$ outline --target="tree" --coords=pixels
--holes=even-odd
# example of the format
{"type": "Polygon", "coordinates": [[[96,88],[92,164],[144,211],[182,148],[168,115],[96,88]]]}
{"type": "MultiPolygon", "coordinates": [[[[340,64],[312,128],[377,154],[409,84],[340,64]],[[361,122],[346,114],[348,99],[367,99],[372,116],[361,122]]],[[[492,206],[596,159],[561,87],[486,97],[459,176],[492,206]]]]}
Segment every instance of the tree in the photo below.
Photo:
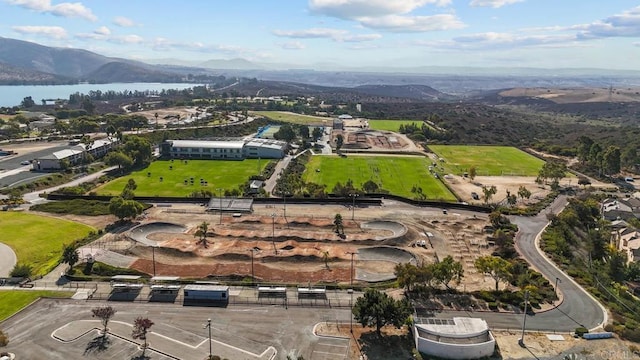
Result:
{"type": "Polygon", "coordinates": [[[28,97],[24,97],[21,103],[21,107],[24,108],[30,108],[36,105],[36,104],[32,97],[30,96],[26,96],[28,97]]]}
{"type": "Polygon", "coordinates": [[[525,198],[528,199],[529,199],[532,194],[525,186],[520,186],[517,193],[518,197],[519,197],[524,200],[525,198]]]}
{"type": "Polygon", "coordinates": [[[377,335],[381,336],[381,328],[386,325],[391,324],[399,328],[404,324],[411,312],[411,308],[409,302],[405,299],[396,301],[387,294],[374,289],[367,289],[362,297],[358,298],[355,303],[353,309],[354,318],[363,326],[375,326],[377,335]]]}
{"type": "Polygon", "coordinates": [[[364,184],[363,182],[362,189],[367,193],[374,193],[378,191],[379,189],[379,185],[373,181],[371,180],[367,180],[364,184]]]}
{"type": "Polygon", "coordinates": [[[122,151],[133,160],[133,164],[138,167],[143,167],[147,165],[151,162],[152,156],[152,149],[151,145],[147,139],[141,137],[135,136],[128,135],[130,136],[126,136],[122,151]]]}
{"type": "Polygon", "coordinates": [[[148,346],[147,339],[147,335],[149,330],[154,324],[150,319],[141,317],[137,317],[134,321],[132,333],[132,338],[134,339],[143,340],[143,344],[142,347],[143,351],[141,356],[144,357],[146,350],[148,346]]]}
{"type": "Polygon", "coordinates": [[[120,219],[120,220],[131,219],[143,213],[145,207],[140,203],[134,200],[128,200],[121,197],[115,197],[110,200],[109,209],[110,213],[114,215],[120,219]]]}
{"type": "Polygon", "coordinates": [[[301,125],[299,128],[299,133],[300,137],[304,140],[306,140],[309,138],[310,132],[309,127],[306,125],[301,125]]]}
{"type": "Polygon", "coordinates": [[[492,277],[495,281],[495,290],[498,291],[499,289],[499,280],[508,281],[511,277],[511,263],[508,261],[499,257],[493,256],[488,255],[477,258],[474,263],[475,268],[479,271],[492,277]]]}
{"type": "Polygon", "coordinates": [[[344,233],[343,224],[343,219],[341,215],[339,213],[334,216],[334,219],[333,223],[335,227],[335,232],[339,234],[340,234],[340,232],[344,233]]]}
{"type": "Polygon", "coordinates": [[[461,263],[454,260],[452,256],[449,255],[439,262],[435,263],[433,269],[434,279],[438,282],[443,285],[448,289],[450,289],[449,284],[451,281],[455,281],[458,285],[464,275],[464,270],[461,263]]]}
{"type": "Polygon", "coordinates": [[[115,314],[117,311],[113,307],[109,306],[103,307],[97,307],[92,309],[92,317],[98,318],[101,322],[103,327],[103,336],[106,336],[108,329],[108,324],[110,320],[115,314]]]}
{"type": "Polygon", "coordinates": [[[62,262],[68,264],[69,266],[69,271],[71,271],[73,267],[79,260],[79,254],[77,250],[72,244],[64,245],[62,257],[62,262]]]}
{"type": "Polygon", "coordinates": [[[613,175],[619,173],[621,168],[621,152],[619,147],[615,146],[609,146],[604,153],[603,158],[603,166],[607,175],[613,175]]]}
{"type": "Polygon", "coordinates": [[[507,190],[506,193],[506,199],[507,203],[511,206],[515,205],[517,202],[517,198],[515,194],[511,194],[509,190],[507,190]]]}
{"type": "Polygon", "coordinates": [[[551,185],[552,189],[556,189],[559,185],[559,181],[566,176],[566,170],[567,172],[566,164],[556,161],[547,161],[542,167],[539,172],[538,176],[536,180],[537,183],[546,184],[547,180],[551,180],[551,185]]]}
{"type": "Polygon", "coordinates": [[[411,292],[413,285],[418,282],[419,275],[418,272],[418,267],[408,262],[404,263],[397,263],[394,269],[394,273],[398,281],[398,285],[405,289],[407,292],[411,292]]]}
{"type": "Polygon", "coordinates": [[[493,185],[489,187],[485,186],[482,187],[483,197],[484,203],[486,204],[489,202],[493,195],[497,194],[497,190],[496,186],[493,185]]]}
{"type": "Polygon", "coordinates": [[[469,178],[473,181],[477,175],[477,170],[475,166],[471,166],[468,171],[468,174],[469,178]]]}
{"type": "Polygon", "coordinates": [[[325,266],[328,270],[329,268],[328,262],[329,260],[329,253],[328,251],[324,251],[323,254],[323,260],[325,264],[325,266]]]}
{"type": "Polygon", "coordinates": [[[5,347],[8,345],[9,341],[8,336],[3,332],[5,331],[0,330],[0,347],[5,347]]]}
{"type": "Polygon", "coordinates": [[[209,223],[205,222],[203,222],[198,226],[197,230],[194,235],[195,236],[199,238],[197,242],[198,245],[202,245],[205,248],[209,247],[208,246],[207,238],[207,234],[209,230],[209,223]]]}
{"type": "Polygon", "coordinates": [[[336,149],[338,152],[342,148],[344,141],[343,135],[339,134],[336,137],[336,149]]]}
{"type": "Polygon", "coordinates": [[[27,264],[19,263],[14,266],[15,267],[11,270],[10,275],[12,277],[29,278],[31,275],[32,271],[32,267],[27,264]]]}
{"type": "Polygon", "coordinates": [[[587,136],[580,136],[578,140],[577,152],[577,156],[578,158],[583,164],[587,162],[589,158],[591,147],[593,146],[594,142],[592,139],[587,136]]]}
{"type": "Polygon", "coordinates": [[[287,142],[291,142],[296,136],[295,132],[293,128],[290,124],[285,124],[280,127],[280,129],[272,136],[277,140],[282,140],[287,142]]]}
{"type": "Polygon", "coordinates": [[[312,133],[313,141],[316,142],[323,136],[323,131],[321,127],[314,127],[312,131],[312,133]]]}
{"type": "Polygon", "coordinates": [[[112,151],[106,155],[104,160],[107,165],[112,166],[118,166],[118,169],[122,170],[123,169],[129,169],[133,164],[133,160],[127,155],[119,151],[112,151]]]}

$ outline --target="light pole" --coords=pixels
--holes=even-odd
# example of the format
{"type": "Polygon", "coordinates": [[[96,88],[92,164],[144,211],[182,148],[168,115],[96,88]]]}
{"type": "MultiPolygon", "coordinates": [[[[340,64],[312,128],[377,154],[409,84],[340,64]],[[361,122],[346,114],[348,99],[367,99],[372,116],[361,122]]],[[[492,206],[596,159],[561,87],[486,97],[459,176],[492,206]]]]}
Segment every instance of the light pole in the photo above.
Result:
{"type": "Polygon", "coordinates": [[[287,221],[286,212],[286,198],[289,193],[285,191],[284,193],[283,191],[283,214],[285,221],[287,225],[287,229],[289,228],[288,219],[287,221]]]}
{"type": "Polygon", "coordinates": [[[274,249],[275,255],[277,255],[277,249],[275,243],[275,219],[277,215],[277,213],[273,213],[271,214],[272,220],[272,242],[274,249]]]}
{"type": "Polygon", "coordinates": [[[358,194],[349,194],[350,197],[352,197],[352,220],[354,220],[355,203],[355,200],[357,196],[358,198],[358,194]]]}
{"type": "Polygon", "coordinates": [[[155,255],[155,246],[156,245],[152,246],[152,255],[153,271],[153,275],[155,278],[156,274],[156,270],[155,255]]]}
{"type": "Polygon", "coordinates": [[[209,344],[209,359],[213,358],[212,357],[212,347],[211,328],[211,321],[213,321],[209,318],[208,320],[207,318],[207,324],[204,326],[208,328],[209,344]]]}
{"type": "Polygon", "coordinates": [[[350,295],[350,331],[353,335],[353,289],[349,289],[350,295]]]}
{"type": "Polygon", "coordinates": [[[348,252],[346,253],[351,255],[351,260],[350,277],[350,285],[353,286],[354,270],[354,255],[358,252],[348,252]]]}
{"type": "Polygon", "coordinates": [[[523,322],[522,333],[521,337],[518,341],[518,344],[522,347],[526,347],[524,340],[526,321],[527,309],[529,294],[529,290],[525,291],[524,303],[523,322]]]}
{"type": "Polygon", "coordinates": [[[251,257],[251,269],[252,281],[252,285],[254,282],[255,277],[254,274],[254,248],[252,248],[250,249],[251,257]]]}
{"type": "Polygon", "coordinates": [[[224,189],[220,188],[217,188],[217,189],[219,192],[219,209],[220,213],[219,224],[222,224],[222,190],[224,189]]]}

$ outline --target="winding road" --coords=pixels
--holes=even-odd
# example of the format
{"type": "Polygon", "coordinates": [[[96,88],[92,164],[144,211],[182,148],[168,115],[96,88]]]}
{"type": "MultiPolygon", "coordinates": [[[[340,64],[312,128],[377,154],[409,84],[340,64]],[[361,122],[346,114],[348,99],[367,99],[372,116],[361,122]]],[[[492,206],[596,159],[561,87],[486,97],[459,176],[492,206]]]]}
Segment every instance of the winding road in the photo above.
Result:
{"type": "MultiPolygon", "coordinates": [[[[557,214],[567,205],[567,196],[559,196],[550,206],[533,217],[511,216],[512,223],[518,225],[519,231],[516,237],[516,248],[525,260],[553,284],[558,278],[558,289],[563,300],[558,306],[546,311],[527,316],[526,325],[526,330],[570,332],[581,326],[591,330],[598,328],[607,321],[607,311],[602,305],[571,278],[558,268],[542,253],[537,244],[538,238],[548,223],[547,214],[551,212],[557,214]]],[[[523,314],[511,313],[451,311],[443,311],[436,315],[441,318],[450,318],[454,316],[468,316],[484,318],[493,329],[522,329],[523,314]]]]}

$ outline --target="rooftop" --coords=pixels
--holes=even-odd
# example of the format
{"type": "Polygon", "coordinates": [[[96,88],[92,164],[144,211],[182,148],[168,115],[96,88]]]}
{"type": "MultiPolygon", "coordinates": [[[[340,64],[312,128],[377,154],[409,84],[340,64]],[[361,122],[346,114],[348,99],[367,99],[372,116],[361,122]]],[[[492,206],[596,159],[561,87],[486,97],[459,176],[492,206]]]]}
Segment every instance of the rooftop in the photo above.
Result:
{"type": "Polygon", "coordinates": [[[479,318],[455,317],[452,319],[426,318],[416,318],[416,327],[428,332],[445,336],[459,337],[474,336],[489,330],[488,325],[485,320],[479,318]]]}
{"type": "Polygon", "coordinates": [[[242,149],[244,142],[239,140],[221,141],[217,140],[215,141],[199,140],[167,140],[171,143],[173,147],[190,148],[207,148],[226,149],[242,149]]]}

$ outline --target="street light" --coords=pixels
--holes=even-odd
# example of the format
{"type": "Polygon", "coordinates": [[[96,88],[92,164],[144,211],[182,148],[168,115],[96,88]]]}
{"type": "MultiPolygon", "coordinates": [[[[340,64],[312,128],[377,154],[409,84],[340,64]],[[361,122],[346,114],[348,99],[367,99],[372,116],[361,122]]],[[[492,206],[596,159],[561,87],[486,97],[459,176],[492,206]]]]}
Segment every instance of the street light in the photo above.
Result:
{"type": "Polygon", "coordinates": [[[251,267],[252,283],[253,285],[255,277],[254,272],[254,248],[252,248],[250,249],[251,257],[251,267]]]}
{"type": "Polygon", "coordinates": [[[348,252],[346,253],[351,255],[351,260],[350,277],[350,285],[353,286],[354,270],[354,255],[358,253],[356,252],[348,252]]]}
{"type": "Polygon", "coordinates": [[[153,271],[153,275],[155,278],[156,274],[156,270],[155,255],[155,249],[156,245],[152,246],[152,255],[153,271]]]}
{"type": "Polygon", "coordinates": [[[224,189],[220,188],[217,188],[217,189],[219,192],[219,209],[220,213],[219,224],[222,224],[222,190],[224,189]]]}
{"type": "Polygon", "coordinates": [[[358,197],[358,194],[349,194],[350,197],[352,197],[352,220],[354,220],[355,201],[356,197],[358,197]]]}
{"type": "Polygon", "coordinates": [[[287,228],[289,228],[288,219],[287,221],[286,212],[286,198],[289,194],[290,193],[286,192],[287,191],[283,192],[283,204],[284,202],[283,211],[283,215],[287,225],[287,228]]]}
{"type": "Polygon", "coordinates": [[[529,290],[525,291],[524,303],[523,322],[522,333],[521,337],[518,341],[518,343],[522,348],[526,347],[525,342],[524,344],[525,327],[526,323],[527,307],[529,295],[529,290]]]}
{"type": "Polygon", "coordinates": [[[272,242],[274,249],[275,255],[277,255],[277,249],[275,243],[275,219],[277,215],[277,213],[273,213],[271,214],[272,220],[272,242]]]}
{"type": "Polygon", "coordinates": [[[207,324],[203,327],[208,328],[209,344],[209,356],[210,360],[213,356],[212,355],[212,347],[211,328],[211,321],[213,321],[209,318],[208,320],[207,318],[207,324]]]}

